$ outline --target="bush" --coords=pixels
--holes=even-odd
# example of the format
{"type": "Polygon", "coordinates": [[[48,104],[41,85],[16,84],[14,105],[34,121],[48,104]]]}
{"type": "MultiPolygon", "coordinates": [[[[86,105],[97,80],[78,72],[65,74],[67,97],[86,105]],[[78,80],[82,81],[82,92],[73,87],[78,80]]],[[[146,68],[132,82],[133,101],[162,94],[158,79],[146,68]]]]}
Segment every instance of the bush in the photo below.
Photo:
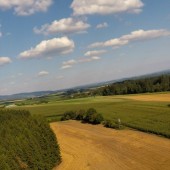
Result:
{"type": "Polygon", "coordinates": [[[85,123],[98,124],[99,124],[104,120],[102,115],[97,113],[97,111],[93,108],[89,108],[87,111],[83,110],[75,111],[77,112],[71,111],[69,111],[65,112],[61,118],[61,121],[68,120],[80,120],[85,123]]]}
{"type": "Polygon", "coordinates": [[[76,120],[83,120],[83,117],[86,113],[86,111],[81,109],[82,110],[76,111],[76,120]]]}
{"type": "Polygon", "coordinates": [[[103,123],[104,127],[105,127],[121,130],[119,129],[123,129],[123,125],[118,121],[109,120],[105,120],[103,123]]]}
{"type": "Polygon", "coordinates": [[[86,112],[83,117],[83,122],[92,123],[93,119],[92,121],[94,115],[98,113],[97,112],[94,108],[89,108],[86,112]]]}
{"type": "Polygon", "coordinates": [[[76,112],[72,111],[68,111],[66,112],[65,112],[61,118],[61,121],[69,120],[73,120],[76,119],[76,115],[77,117],[76,112]]]}
{"type": "Polygon", "coordinates": [[[94,124],[100,124],[104,119],[102,115],[100,114],[95,113],[91,115],[89,121],[89,123],[94,124]]]}

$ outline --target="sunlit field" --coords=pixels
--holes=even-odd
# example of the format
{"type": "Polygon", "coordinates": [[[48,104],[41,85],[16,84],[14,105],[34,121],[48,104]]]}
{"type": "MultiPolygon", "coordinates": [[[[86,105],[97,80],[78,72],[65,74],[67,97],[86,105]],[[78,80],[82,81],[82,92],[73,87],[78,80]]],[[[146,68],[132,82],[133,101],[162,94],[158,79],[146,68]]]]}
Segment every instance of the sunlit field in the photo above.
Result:
{"type": "Polygon", "coordinates": [[[170,106],[169,108],[170,100],[170,93],[154,93],[152,94],[147,94],[129,95],[107,96],[93,97],[76,99],[66,100],[61,100],[57,97],[52,96],[48,98],[50,102],[46,104],[30,105],[16,107],[16,109],[24,109],[28,110],[33,114],[41,115],[46,117],[50,121],[55,121],[60,120],[60,116],[66,111],[72,110],[87,109],[91,107],[95,108],[97,111],[103,115],[105,119],[112,119],[116,120],[116,119],[120,118],[121,122],[126,126],[144,131],[159,134],[170,138],[170,106]],[[153,98],[153,101],[150,99],[153,98]],[[148,102],[147,100],[148,97],[148,102]]]}

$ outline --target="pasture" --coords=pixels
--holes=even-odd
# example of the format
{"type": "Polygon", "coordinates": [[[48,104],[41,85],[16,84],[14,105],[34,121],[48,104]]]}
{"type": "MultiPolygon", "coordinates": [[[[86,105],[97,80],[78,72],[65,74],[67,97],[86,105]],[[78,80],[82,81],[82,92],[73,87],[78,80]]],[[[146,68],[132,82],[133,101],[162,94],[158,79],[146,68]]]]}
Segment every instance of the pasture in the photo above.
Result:
{"type": "Polygon", "coordinates": [[[149,132],[165,136],[170,138],[170,107],[168,106],[170,103],[170,92],[166,93],[160,93],[146,94],[128,95],[106,96],[102,96],[83,98],[64,100],[62,100],[57,97],[52,96],[52,98],[48,97],[49,98],[49,102],[45,104],[32,105],[20,106],[15,109],[24,109],[28,110],[33,114],[42,115],[48,118],[49,122],[50,121],[60,120],[60,115],[67,111],[72,110],[87,109],[91,107],[95,108],[97,111],[103,115],[105,119],[111,119],[115,120],[120,118],[122,123],[127,126],[133,128],[143,131],[149,132]]]}

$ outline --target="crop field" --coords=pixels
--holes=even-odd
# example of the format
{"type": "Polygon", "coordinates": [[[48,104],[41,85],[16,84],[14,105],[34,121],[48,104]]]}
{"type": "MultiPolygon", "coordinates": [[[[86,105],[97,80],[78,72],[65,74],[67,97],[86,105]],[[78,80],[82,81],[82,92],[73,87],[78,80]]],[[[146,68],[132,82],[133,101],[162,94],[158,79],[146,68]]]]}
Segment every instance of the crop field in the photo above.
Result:
{"type": "Polygon", "coordinates": [[[117,131],[112,129],[102,127],[102,125],[97,125],[83,124],[77,121],[66,121],[62,122],[55,122],[50,124],[52,129],[57,136],[60,146],[63,161],[55,170],[113,170],[111,169],[120,170],[170,170],[170,140],[165,138],[160,137],[137,131],[133,131],[128,129],[122,130],[117,131]]]}
{"type": "Polygon", "coordinates": [[[66,111],[73,110],[83,109],[87,109],[91,107],[95,108],[97,111],[103,115],[105,119],[111,119],[115,120],[119,118],[123,124],[129,127],[134,128],[139,130],[153,133],[165,136],[170,138],[170,93],[154,93],[152,94],[147,94],[129,95],[107,96],[103,96],[83,98],[66,100],[60,100],[57,96],[56,98],[52,96],[48,103],[44,104],[32,105],[28,105],[16,107],[16,109],[24,109],[28,110],[33,114],[42,115],[48,118],[49,121],[59,120],[61,115],[66,111]]]}

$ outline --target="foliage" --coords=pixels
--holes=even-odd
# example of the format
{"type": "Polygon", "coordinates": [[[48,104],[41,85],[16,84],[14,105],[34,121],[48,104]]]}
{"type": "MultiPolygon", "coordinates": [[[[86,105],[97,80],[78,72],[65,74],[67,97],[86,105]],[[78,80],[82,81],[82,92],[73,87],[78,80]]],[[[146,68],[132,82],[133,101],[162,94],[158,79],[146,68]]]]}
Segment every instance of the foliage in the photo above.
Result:
{"type": "Polygon", "coordinates": [[[39,117],[31,116],[29,112],[27,111],[4,110],[0,110],[0,134],[1,138],[0,143],[0,169],[5,170],[24,170],[22,169],[31,170],[39,170],[37,169],[46,170],[51,170],[55,165],[59,164],[61,160],[59,147],[57,143],[56,138],[54,134],[50,128],[48,124],[43,118],[39,117]]]}
{"type": "Polygon", "coordinates": [[[85,122],[93,124],[99,124],[104,120],[102,115],[97,113],[97,111],[93,108],[89,108],[84,115],[82,121],[85,122]]]}
{"type": "Polygon", "coordinates": [[[33,99],[35,98],[32,98],[25,100],[17,102],[15,102],[15,105],[19,106],[30,105],[46,104],[48,103],[48,101],[42,98],[38,97],[37,98],[33,99]]]}
{"type": "Polygon", "coordinates": [[[76,111],[66,111],[61,118],[61,121],[73,119],[71,120],[80,120],[85,123],[98,124],[99,124],[104,120],[102,115],[98,113],[97,112],[94,108],[90,108],[86,111],[82,110],[76,111]]]}
{"type": "Polygon", "coordinates": [[[127,80],[120,82],[115,83],[107,86],[95,89],[93,92],[96,96],[96,94],[105,96],[110,95],[130,94],[144,93],[149,92],[157,92],[170,91],[170,75],[164,75],[160,76],[154,77],[139,79],[131,80],[127,80]]]}
{"type": "Polygon", "coordinates": [[[110,120],[105,120],[103,123],[104,127],[106,127],[120,130],[121,129],[125,128],[124,127],[121,123],[121,122],[110,120]]]}
{"type": "Polygon", "coordinates": [[[76,113],[73,111],[66,111],[61,118],[61,121],[68,120],[72,119],[72,120],[76,119],[76,113]]]}

